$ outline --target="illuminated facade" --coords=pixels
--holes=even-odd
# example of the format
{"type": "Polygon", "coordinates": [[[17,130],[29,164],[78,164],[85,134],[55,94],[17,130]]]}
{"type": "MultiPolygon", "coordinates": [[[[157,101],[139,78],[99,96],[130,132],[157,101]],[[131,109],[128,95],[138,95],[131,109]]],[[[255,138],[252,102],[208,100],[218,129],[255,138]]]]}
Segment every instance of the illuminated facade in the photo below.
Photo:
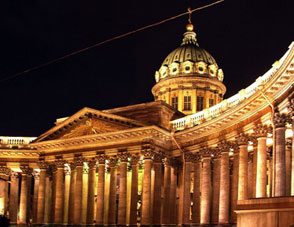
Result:
{"type": "Polygon", "coordinates": [[[209,53],[198,46],[193,28],[188,26],[182,45],[168,56],[155,76],[156,83],[152,90],[155,97],[154,102],[140,104],[101,111],[88,108],[84,108],[71,116],[57,120],[53,128],[36,138],[0,137],[0,213],[9,217],[12,223],[24,224],[31,222],[38,225],[45,224],[91,225],[148,226],[234,226],[238,221],[238,226],[289,226],[294,224],[294,167],[293,125],[294,121],[294,42],[282,58],[276,62],[268,72],[257,78],[255,82],[228,99],[222,100],[227,88],[222,83],[223,73],[209,53]]]}

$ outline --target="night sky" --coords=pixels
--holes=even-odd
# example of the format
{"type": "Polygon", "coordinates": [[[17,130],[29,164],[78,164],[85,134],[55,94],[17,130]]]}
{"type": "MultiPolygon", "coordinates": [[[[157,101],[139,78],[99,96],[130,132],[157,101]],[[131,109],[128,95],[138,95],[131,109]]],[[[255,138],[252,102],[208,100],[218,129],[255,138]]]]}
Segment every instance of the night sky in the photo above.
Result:
{"type": "MultiPolygon", "coordinates": [[[[180,45],[187,21],[187,17],[183,17],[164,24],[101,46],[30,73],[0,83],[1,104],[0,119],[0,136],[37,136],[54,126],[55,119],[71,115],[86,106],[100,110],[153,101],[151,89],[155,82],[154,75],[167,55],[180,45]]],[[[204,0],[192,1],[148,0],[103,1],[99,0],[0,0],[0,47],[0,81],[14,74],[77,50],[115,36],[184,12],[189,4],[193,9],[214,1],[204,0]]],[[[225,0],[225,2],[193,14],[192,19],[200,46],[210,52],[224,72],[225,77],[224,82],[227,87],[227,93],[224,97],[229,97],[254,82],[256,78],[266,72],[287,50],[290,43],[294,41],[293,8],[291,1],[241,0],[225,0]]]]}

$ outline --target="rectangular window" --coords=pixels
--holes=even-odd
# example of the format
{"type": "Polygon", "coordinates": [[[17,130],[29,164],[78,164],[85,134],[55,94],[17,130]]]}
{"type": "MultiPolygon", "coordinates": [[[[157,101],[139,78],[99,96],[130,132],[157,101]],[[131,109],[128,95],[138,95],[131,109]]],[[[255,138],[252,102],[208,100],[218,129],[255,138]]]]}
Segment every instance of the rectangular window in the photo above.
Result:
{"type": "Polygon", "coordinates": [[[191,110],[191,96],[184,96],[184,110],[191,110]]]}
{"type": "Polygon", "coordinates": [[[202,111],[203,109],[204,99],[205,98],[201,96],[197,96],[197,111],[202,111]]]}
{"type": "Polygon", "coordinates": [[[178,97],[172,97],[172,106],[174,109],[178,109],[178,97]]]}
{"type": "Polygon", "coordinates": [[[214,104],[214,99],[209,99],[209,107],[212,107],[214,104]]]}

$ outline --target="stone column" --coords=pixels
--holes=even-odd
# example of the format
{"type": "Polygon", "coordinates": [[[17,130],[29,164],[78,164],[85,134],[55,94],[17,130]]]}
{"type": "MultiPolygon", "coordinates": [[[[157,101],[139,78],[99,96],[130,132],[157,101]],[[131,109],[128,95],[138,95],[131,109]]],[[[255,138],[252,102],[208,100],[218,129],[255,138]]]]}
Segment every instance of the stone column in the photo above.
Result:
{"type": "Polygon", "coordinates": [[[81,157],[77,157],[75,158],[76,174],[75,188],[74,197],[74,208],[73,206],[74,212],[73,221],[74,225],[80,225],[82,220],[82,197],[83,189],[82,191],[83,185],[83,165],[84,159],[81,157]]]}
{"type": "Polygon", "coordinates": [[[267,155],[266,138],[268,130],[268,129],[269,128],[264,125],[259,124],[255,129],[255,133],[257,138],[257,167],[256,188],[256,198],[266,197],[266,193],[267,175],[267,155]]]}
{"type": "Polygon", "coordinates": [[[289,110],[289,118],[291,119],[292,123],[292,140],[291,157],[291,196],[294,196],[294,98],[291,98],[290,101],[288,108],[289,110]]]}
{"type": "Polygon", "coordinates": [[[171,162],[171,178],[170,195],[170,224],[172,225],[176,225],[177,219],[176,211],[177,211],[176,207],[177,195],[176,193],[177,189],[177,170],[178,166],[177,161],[176,159],[172,159],[171,162]]]}
{"type": "Polygon", "coordinates": [[[257,148],[258,150],[257,146],[258,142],[256,137],[252,135],[251,140],[253,144],[253,177],[252,182],[253,180],[252,191],[252,198],[256,198],[256,193],[257,189],[256,191],[257,173],[257,151],[258,153],[257,148]]]}
{"type": "Polygon", "coordinates": [[[171,224],[170,221],[170,203],[171,179],[171,175],[170,158],[165,158],[164,161],[164,196],[163,201],[162,220],[162,224],[165,225],[171,224]]]}
{"type": "Polygon", "coordinates": [[[138,193],[138,162],[140,157],[136,155],[133,155],[131,159],[132,170],[132,174],[131,191],[131,196],[130,215],[130,226],[137,226],[137,211],[138,193]]]}
{"type": "Polygon", "coordinates": [[[290,196],[291,194],[291,159],[292,143],[292,138],[288,138],[286,141],[286,157],[285,155],[286,163],[286,196],[290,196]]]}
{"type": "Polygon", "coordinates": [[[37,222],[37,210],[38,196],[39,184],[40,178],[40,174],[39,172],[35,172],[33,173],[34,179],[34,189],[33,200],[33,204],[32,209],[33,207],[32,219],[34,220],[32,220],[35,225],[37,222]]]}
{"type": "Polygon", "coordinates": [[[54,224],[62,224],[63,222],[63,200],[64,182],[63,184],[64,176],[64,167],[65,161],[62,159],[56,159],[55,161],[56,169],[57,167],[56,174],[56,183],[55,188],[56,186],[55,193],[55,199],[54,218],[54,224]]]}
{"type": "Polygon", "coordinates": [[[239,148],[237,144],[236,143],[233,147],[234,151],[233,155],[233,159],[231,169],[232,174],[231,199],[231,223],[236,223],[237,221],[237,216],[235,212],[234,212],[236,208],[237,204],[238,196],[238,189],[239,171],[239,148]]]}
{"type": "Polygon", "coordinates": [[[64,173],[65,173],[64,188],[64,201],[63,218],[63,222],[64,224],[68,224],[68,220],[69,212],[71,209],[69,207],[69,202],[70,186],[70,170],[69,166],[66,166],[64,173]]]}
{"type": "Polygon", "coordinates": [[[250,152],[248,154],[248,198],[253,198],[253,154],[254,153],[250,152]]]}
{"type": "Polygon", "coordinates": [[[20,207],[19,214],[19,224],[22,225],[26,225],[27,223],[27,200],[29,199],[27,195],[28,195],[28,191],[27,178],[32,172],[32,170],[28,167],[30,166],[21,166],[20,169],[22,170],[21,177],[21,189],[20,198],[20,202],[19,209],[20,207]]]}
{"type": "Polygon", "coordinates": [[[11,182],[10,187],[9,207],[9,214],[10,224],[12,225],[17,224],[18,207],[19,197],[18,199],[19,191],[19,175],[15,172],[11,174],[10,179],[11,182]]]}
{"type": "Polygon", "coordinates": [[[7,211],[8,193],[8,179],[10,171],[6,166],[6,163],[0,163],[0,215],[7,215],[7,211]]]}
{"type": "Polygon", "coordinates": [[[51,163],[50,168],[52,173],[51,184],[51,201],[50,206],[51,204],[50,211],[50,218],[49,223],[54,223],[55,207],[56,198],[55,200],[56,192],[56,177],[57,169],[56,165],[52,164],[51,163]]]}
{"type": "Polygon", "coordinates": [[[275,192],[274,196],[277,197],[286,195],[286,167],[285,169],[286,164],[285,157],[285,133],[286,115],[276,112],[274,116],[275,132],[275,169],[274,167],[275,175],[275,181],[274,188],[275,186],[274,192],[275,192]]]}
{"type": "Polygon", "coordinates": [[[43,224],[44,222],[45,201],[45,191],[46,183],[45,185],[46,179],[46,172],[48,168],[48,164],[46,162],[42,161],[40,163],[39,161],[40,174],[39,187],[38,191],[37,210],[37,219],[36,223],[39,224],[43,224]]]}
{"type": "Polygon", "coordinates": [[[48,168],[46,172],[46,178],[45,183],[46,187],[45,188],[45,196],[44,219],[44,224],[48,224],[51,223],[51,212],[52,194],[52,175],[53,177],[52,170],[52,169],[49,165],[48,168]]]}
{"type": "Polygon", "coordinates": [[[129,155],[129,154],[125,152],[119,154],[120,164],[119,168],[120,168],[119,195],[118,214],[118,225],[121,226],[126,226],[127,203],[127,167],[129,155]]]}
{"type": "Polygon", "coordinates": [[[242,133],[236,138],[239,148],[239,171],[238,190],[238,200],[244,200],[248,199],[248,149],[247,151],[248,145],[248,136],[242,133]]]}
{"type": "Polygon", "coordinates": [[[182,184],[182,188],[180,196],[181,202],[182,203],[179,215],[180,215],[179,220],[181,220],[181,223],[183,226],[190,225],[190,216],[191,202],[191,198],[190,194],[191,190],[191,179],[192,165],[192,161],[193,163],[195,157],[192,153],[186,152],[183,156],[183,171],[182,184]]]}
{"type": "Polygon", "coordinates": [[[193,196],[193,201],[192,220],[192,224],[195,225],[199,225],[200,223],[200,188],[201,184],[200,183],[201,175],[200,177],[201,164],[201,160],[200,156],[196,155],[195,154],[194,163],[194,182],[193,189],[194,187],[193,196]]]}
{"type": "Polygon", "coordinates": [[[87,212],[87,219],[86,221],[87,225],[92,225],[94,222],[94,208],[95,190],[95,181],[96,175],[95,177],[96,171],[96,160],[94,159],[92,159],[88,161],[89,172],[88,175],[88,193],[87,212]]]}
{"type": "Polygon", "coordinates": [[[201,196],[201,209],[200,207],[201,215],[201,224],[204,225],[209,225],[210,223],[210,217],[211,197],[211,150],[207,149],[202,151],[201,152],[203,161],[202,174],[201,196]]]}
{"type": "Polygon", "coordinates": [[[74,203],[75,197],[76,179],[76,164],[77,163],[74,162],[70,163],[70,181],[69,198],[69,203],[68,220],[68,224],[70,225],[74,224],[74,203]]]}
{"type": "Polygon", "coordinates": [[[220,177],[220,187],[219,206],[219,223],[223,225],[225,225],[229,224],[229,214],[230,190],[230,175],[229,156],[229,148],[224,149],[226,150],[222,150],[221,157],[220,177]]]}
{"type": "Polygon", "coordinates": [[[96,225],[101,226],[105,225],[104,224],[104,202],[105,178],[105,161],[107,157],[104,155],[99,155],[97,156],[98,162],[98,178],[97,195],[96,214],[96,225]]]}
{"type": "Polygon", "coordinates": [[[116,224],[116,169],[117,159],[116,157],[112,157],[109,161],[110,171],[110,182],[109,201],[109,205],[108,222],[108,226],[113,225],[115,226],[116,224]]]}
{"type": "Polygon", "coordinates": [[[219,215],[219,206],[220,186],[220,151],[224,149],[225,146],[221,146],[219,151],[218,149],[213,150],[213,156],[212,183],[212,205],[211,218],[211,222],[212,224],[216,224],[218,223],[219,215]]]}
{"type": "Polygon", "coordinates": [[[158,226],[156,225],[160,226],[161,224],[161,193],[162,173],[162,162],[163,154],[159,153],[155,153],[153,161],[153,167],[155,175],[154,180],[154,195],[153,200],[154,198],[153,205],[153,219],[152,224],[158,226]]]}
{"type": "Polygon", "coordinates": [[[152,144],[145,144],[142,148],[142,153],[144,156],[144,173],[143,177],[142,194],[142,210],[141,225],[142,227],[149,226],[151,223],[151,211],[150,213],[151,207],[151,177],[152,159],[154,152],[154,148],[150,145],[152,144]]]}

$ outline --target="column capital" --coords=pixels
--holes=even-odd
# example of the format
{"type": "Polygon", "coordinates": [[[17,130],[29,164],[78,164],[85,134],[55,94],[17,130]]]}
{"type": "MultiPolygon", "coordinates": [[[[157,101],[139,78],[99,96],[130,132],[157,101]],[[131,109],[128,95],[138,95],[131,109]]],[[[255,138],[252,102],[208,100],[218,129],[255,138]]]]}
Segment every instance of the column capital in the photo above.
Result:
{"type": "Polygon", "coordinates": [[[17,172],[11,171],[10,172],[10,177],[14,179],[18,179],[19,178],[19,174],[17,172]]]}
{"type": "Polygon", "coordinates": [[[222,153],[226,151],[223,151],[217,147],[218,148],[211,148],[212,156],[215,160],[216,159],[220,158],[222,153]]]}
{"type": "Polygon", "coordinates": [[[294,98],[290,98],[292,99],[289,99],[289,106],[288,104],[289,115],[293,120],[294,118],[294,98]]]}
{"type": "Polygon", "coordinates": [[[284,114],[279,113],[281,112],[275,112],[274,115],[274,122],[273,122],[276,128],[280,128],[285,127],[287,119],[287,116],[284,114]]]}
{"type": "Polygon", "coordinates": [[[22,169],[22,173],[20,174],[25,175],[31,175],[32,173],[32,169],[27,165],[22,165],[23,166],[20,166],[21,171],[22,169]]]}
{"type": "Polygon", "coordinates": [[[140,159],[140,156],[136,154],[137,155],[132,155],[131,158],[131,165],[137,165],[140,159]]]}
{"type": "Polygon", "coordinates": [[[235,154],[233,155],[239,154],[239,144],[238,146],[237,142],[236,142],[232,143],[233,154],[235,154]]]}
{"type": "Polygon", "coordinates": [[[6,163],[0,163],[0,174],[3,175],[9,175],[11,171],[10,170],[6,165],[6,163]]]}
{"type": "Polygon", "coordinates": [[[193,162],[195,157],[194,158],[194,154],[190,152],[186,152],[183,154],[184,162],[193,162]]]}
{"type": "Polygon", "coordinates": [[[59,169],[60,168],[64,168],[64,164],[67,162],[63,159],[61,158],[59,158],[55,160],[54,163],[57,169],[58,168],[59,169]]]}
{"type": "Polygon", "coordinates": [[[153,151],[155,150],[150,147],[146,146],[145,148],[142,148],[142,154],[144,155],[144,159],[152,159],[154,155],[155,152],[153,151]]]}
{"type": "Polygon", "coordinates": [[[229,151],[232,145],[231,144],[231,143],[225,140],[223,140],[219,142],[217,146],[218,146],[218,148],[221,152],[226,151],[230,152],[229,151]]]}
{"type": "Polygon", "coordinates": [[[130,155],[128,152],[123,152],[118,154],[118,158],[119,158],[121,162],[128,162],[128,157],[129,159],[130,155]]]}
{"type": "Polygon", "coordinates": [[[76,167],[76,166],[75,162],[70,162],[69,165],[71,171],[74,171],[76,167]]]}
{"type": "Polygon", "coordinates": [[[32,176],[33,176],[35,180],[39,180],[40,178],[40,173],[38,172],[33,172],[32,176]]]}
{"type": "Polygon", "coordinates": [[[262,137],[266,137],[268,132],[269,132],[269,127],[266,125],[258,124],[254,129],[254,135],[258,138],[262,137]]]}
{"type": "Polygon", "coordinates": [[[211,158],[211,156],[213,152],[213,150],[209,148],[203,148],[202,150],[201,148],[200,154],[201,152],[201,156],[204,160],[204,158],[211,158]]]}
{"type": "Polygon", "coordinates": [[[247,145],[248,143],[248,139],[249,139],[247,134],[243,133],[242,133],[238,134],[238,136],[236,137],[236,141],[238,145],[239,146],[243,145],[247,145]]]}
{"type": "Polygon", "coordinates": [[[109,160],[109,164],[110,168],[114,168],[116,165],[118,160],[116,156],[112,156],[114,157],[110,157],[109,160]]]}
{"type": "Polygon", "coordinates": [[[249,136],[249,141],[252,142],[253,146],[256,147],[257,145],[258,140],[257,142],[257,136],[254,134],[249,136]]]}
{"type": "Polygon", "coordinates": [[[162,163],[162,158],[163,160],[164,156],[162,153],[154,153],[153,159],[154,163],[162,163]]]}
{"type": "Polygon", "coordinates": [[[109,159],[107,158],[109,157],[104,154],[99,154],[101,155],[97,155],[98,164],[105,164],[106,159],[109,159]]]}
{"type": "Polygon", "coordinates": [[[80,157],[75,157],[74,160],[75,167],[82,166],[83,168],[83,164],[85,160],[82,156],[78,156],[80,157]]]}
{"type": "Polygon", "coordinates": [[[67,165],[64,169],[65,176],[66,175],[70,175],[71,171],[70,172],[70,167],[68,166],[67,165]]]}
{"type": "Polygon", "coordinates": [[[95,169],[96,167],[96,161],[97,163],[96,159],[92,158],[93,159],[88,160],[88,165],[89,169],[95,169]]]}
{"type": "Polygon", "coordinates": [[[40,169],[44,169],[44,170],[48,169],[49,166],[48,163],[43,160],[40,160],[38,163],[40,169]]]}
{"type": "Polygon", "coordinates": [[[292,147],[292,138],[287,138],[286,141],[286,150],[291,151],[292,147]]]}

